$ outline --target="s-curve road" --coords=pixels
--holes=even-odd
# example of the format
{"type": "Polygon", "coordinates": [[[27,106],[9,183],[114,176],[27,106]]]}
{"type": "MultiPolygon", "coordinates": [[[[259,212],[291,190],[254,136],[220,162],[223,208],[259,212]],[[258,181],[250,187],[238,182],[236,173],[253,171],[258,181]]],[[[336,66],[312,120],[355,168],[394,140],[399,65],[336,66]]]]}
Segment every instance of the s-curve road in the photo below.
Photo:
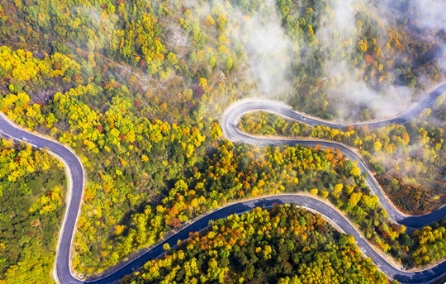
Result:
{"type": "MultiPolygon", "coordinates": [[[[294,203],[320,213],[330,222],[347,234],[353,235],[357,243],[365,254],[373,260],[376,265],[391,278],[404,283],[431,283],[446,273],[446,261],[422,271],[412,272],[403,271],[388,262],[376,251],[370,245],[350,223],[330,205],[314,198],[297,194],[283,194],[236,202],[222,207],[196,220],[149,250],[130,261],[114,268],[99,278],[95,279],[83,280],[74,277],[70,268],[71,262],[70,251],[83,193],[85,174],[79,159],[73,152],[63,145],[19,128],[10,122],[4,117],[0,115],[0,132],[4,135],[13,139],[23,141],[39,148],[46,148],[63,162],[67,170],[69,182],[68,197],[68,205],[60,232],[56,255],[54,274],[55,280],[60,283],[113,283],[142,266],[149,260],[159,257],[164,253],[162,247],[164,243],[169,243],[171,247],[175,247],[178,240],[184,240],[188,238],[189,232],[199,231],[205,228],[210,220],[226,217],[231,214],[240,214],[258,206],[263,207],[270,207],[276,203],[281,204],[294,203]]],[[[389,213],[389,217],[395,222],[411,227],[422,227],[446,216],[446,207],[426,215],[418,216],[407,216],[398,211],[387,198],[362,159],[354,150],[343,144],[324,140],[308,139],[293,139],[256,137],[240,132],[236,127],[238,119],[244,114],[257,110],[263,110],[273,112],[291,119],[302,121],[310,125],[325,125],[334,128],[345,129],[347,125],[337,124],[312,118],[292,110],[287,106],[277,102],[262,100],[245,100],[232,105],[224,114],[221,123],[225,136],[235,142],[253,144],[261,146],[274,145],[294,145],[313,146],[320,145],[325,148],[338,148],[349,159],[358,161],[358,165],[362,171],[368,173],[367,182],[374,194],[378,195],[381,204],[389,213]]],[[[434,102],[436,98],[446,91],[446,83],[438,87],[433,91],[415,107],[398,117],[388,120],[357,124],[372,127],[379,127],[392,123],[403,123],[414,117],[434,102]]]]}
{"type": "Polygon", "coordinates": [[[61,144],[31,133],[20,128],[13,124],[2,115],[0,115],[0,132],[5,136],[28,143],[38,148],[46,148],[63,162],[66,168],[69,182],[69,189],[67,193],[68,197],[68,204],[61,229],[59,237],[56,256],[55,275],[56,280],[62,283],[67,283],[74,282],[70,269],[70,252],[76,224],[81,204],[84,185],[85,174],[81,163],[78,157],[69,149],[61,144]]]}

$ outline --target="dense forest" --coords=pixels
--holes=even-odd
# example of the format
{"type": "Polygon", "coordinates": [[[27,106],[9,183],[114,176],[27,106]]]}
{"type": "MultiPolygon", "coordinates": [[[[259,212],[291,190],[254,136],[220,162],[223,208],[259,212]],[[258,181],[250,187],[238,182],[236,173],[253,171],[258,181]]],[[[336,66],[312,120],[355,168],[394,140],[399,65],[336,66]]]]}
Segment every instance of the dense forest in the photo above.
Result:
{"type": "MultiPolygon", "coordinates": [[[[402,109],[389,109],[383,102],[404,100],[398,107],[407,107],[430,87],[443,80],[443,69],[438,58],[445,33],[422,24],[424,12],[409,1],[384,1],[378,6],[367,1],[267,1],[98,1],[0,0],[0,110],[17,124],[53,138],[71,147],[81,159],[87,172],[87,181],[74,246],[73,267],[78,274],[88,275],[99,274],[141,249],[149,247],[189,220],[233,200],[283,192],[306,191],[330,200],[356,223],[367,238],[407,266],[422,265],[444,258],[441,223],[412,233],[390,222],[366,184],[358,168],[338,151],[296,146],[259,148],[225,141],[219,125],[220,114],[231,102],[247,96],[271,97],[285,101],[301,111],[327,119],[368,119],[392,115],[402,109]],[[378,108],[369,102],[372,98],[381,103],[378,108]],[[347,90],[367,90],[359,93],[347,90]]],[[[63,170],[46,153],[2,139],[5,163],[0,174],[0,187],[6,206],[1,208],[0,263],[0,281],[33,277],[24,281],[48,283],[53,257],[40,261],[48,265],[36,266],[36,249],[44,256],[54,251],[65,192],[63,170]]],[[[246,130],[260,134],[312,136],[337,140],[360,148],[378,174],[378,178],[403,211],[425,212],[445,202],[442,174],[442,167],[444,104],[438,103],[431,113],[411,124],[378,130],[354,129],[347,133],[280,122],[275,118],[261,118],[273,125],[246,116],[246,130]],[[409,157],[394,160],[401,152],[409,157]]],[[[332,231],[332,248],[327,258],[348,248],[332,231]]],[[[270,273],[274,279],[295,277],[270,273]]]]}
{"type": "Polygon", "coordinates": [[[191,234],[190,239],[174,250],[167,248],[163,258],[147,262],[142,270],[124,279],[124,283],[202,283],[206,282],[219,283],[329,283],[389,283],[386,276],[379,272],[371,260],[363,257],[353,238],[339,233],[320,216],[296,207],[277,205],[271,210],[256,208],[251,212],[240,215],[231,215],[226,220],[220,219],[210,224],[209,229],[203,234],[191,234]]]}
{"type": "Polygon", "coordinates": [[[60,223],[62,219],[66,183],[62,164],[46,152],[34,150],[29,145],[17,144],[5,139],[0,139],[0,178],[1,182],[0,203],[0,283],[50,283],[52,279],[51,271],[53,268],[56,245],[60,223]]]}

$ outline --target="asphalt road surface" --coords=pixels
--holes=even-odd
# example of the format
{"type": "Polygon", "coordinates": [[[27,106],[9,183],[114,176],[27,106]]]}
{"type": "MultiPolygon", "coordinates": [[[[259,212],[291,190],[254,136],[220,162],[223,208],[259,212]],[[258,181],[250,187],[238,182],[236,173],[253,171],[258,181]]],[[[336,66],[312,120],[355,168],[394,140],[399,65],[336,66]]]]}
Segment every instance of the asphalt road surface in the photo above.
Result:
{"type": "MultiPolygon", "coordinates": [[[[403,271],[388,262],[377,252],[370,245],[351,224],[330,205],[314,198],[297,194],[282,194],[244,201],[237,202],[221,208],[203,216],[132,260],[115,268],[111,268],[108,273],[97,279],[83,280],[74,277],[71,270],[70,252],[83,193],[85,174],[79,158],[69,149],[59,143],[24,130],[8,121],[4,116],[0,116],[0,131],[3,135],[32,145],[38,148],[45,148],[63,161],[67,169],[69,181],[68,200],[68,207],[61,227],[56,254],[54,277],[58,283],[113,283],[143,266],[145,262],[163,255],[163,244],[169,243],[171,247],[175,247],[178,240],[184,240],[188,238],[190,232],[200,231],[207,227],[209,221],[226,217],[231,214],[239,214],[249,211],[258,206],[267,208],[275,204],[294,203],[321,214],[331,223],[346,233],[354,236],[358,245],[366,256],[370,257],[378,267],[392,279],[405,283],[430,283],[446,274],[446,261],[425,270],[414,272],[403,271]]],[[[259,100],[243,100],[229,107],[222,118],[221,125],[226,137],[234,142],[245,143],[261,146],[286,145],[321,146],[325,148],[338,148],[350,160],[357,161],[361,171],[368,173],[367,182],[373,193],[377,195],[382,205],[387,211],[393,221],[408,227],[418,228],[429,224],[446,216],[446,206],[429,214],[418,216],[408,216],[398,211],[387,198],[359,154],[353,149],[343,144],[324,140],[310,139],[289,139],[252,136],[241,132],[236,128],[238,119],[244,114],[257,110],[269,111],[288,118],[303,122],[311,126],[323,125],[339,129],[345,129],[349,126],[368,125],[369,128],[375,128],[394,123],[404,123],[415,117],[432,104],[446,89],[446,84],[441,84],[414,107],[398,117],[387,120],[360,123],[347,125],[334,123],[313,118],[297,112],[285,105],[275,101],[259,100]]]]}

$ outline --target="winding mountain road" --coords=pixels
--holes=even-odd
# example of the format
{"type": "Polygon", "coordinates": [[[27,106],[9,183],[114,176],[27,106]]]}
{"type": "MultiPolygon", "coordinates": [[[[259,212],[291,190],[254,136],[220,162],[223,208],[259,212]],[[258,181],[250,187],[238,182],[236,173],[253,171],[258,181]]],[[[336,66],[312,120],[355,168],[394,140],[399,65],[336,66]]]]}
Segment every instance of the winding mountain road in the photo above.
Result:
{"type": "MultiPolygon", "coordinates": [[[[58,283],[113,283],[142,266],[149,260],[163,255],[163,244],[168,243],[175,248],[178,239],[183,240],[187,239],[190,232],[199,231],[207,227],[209,221],[220,218],[224,218],[231,214],[240,214],[251,210],[255,207],[270,207],[275,203],[281,204],[294,203],[321,214],[330,222],[338,228],[348,234],[353,235],[364,254],[371,258],[378,267],[391,278],[404,283],[430,283],[446,274],[446,261],[425,270],[414,272],[403,271],[386,261],[360,234],[345,217],[330,205],[312,197],[296,194],[282,194],[237,202],[223,207],[203,216],[132,260],[120,266],[110,270],[109,274],[97,279],[81,280],[73,276],[71,269],[71,259],[70,254],[85,183],[85,174],[80,160],[71,150],[57,142],[22,129],[0,114],[0,132],[5,136],[31,144],[35,147],[47,149],[64,163],[67,170],[69,185],[67,196],[68,205],[61,228],[57,248],[54,273],[54,277],[58,283]]],[[[256,137],[239,131],[236,126],[239,118],[246,113],[258,110],[269,111],[285,117],[305,123],[311,126],[323,125],[339,129],[345,129],[351,125],[338,124],[309,117],[304,114],[296,112],[286,105],[273,101],[249,99],[238,102],[227,109],[222,118],[221,125],[226,137],[235,142],[252,144],[260,146],[279,145],[294,145],[313,146],[320,145],[324,148],[338,148],[349,159],[356,161],[362,172],[368,173],[367,182],[373,193],[377,195],[382,205],[387,211],[394,222],[415,228],[425,226],[446,216],[446,207],[422,216],[408,216],[398,211],[388,199],[360,156],[355,150],[343,144],[331,141],[312,139],[295,139],[256,137]]],[[[358,123],[352,125],[367,125],[372,128],[380,127],[393,123],[404,123],[418,115],[446,91],[446,84],[442,84],[429,94],[413,108],[401,115],[392,119],[379,121],[358,123]]]]}

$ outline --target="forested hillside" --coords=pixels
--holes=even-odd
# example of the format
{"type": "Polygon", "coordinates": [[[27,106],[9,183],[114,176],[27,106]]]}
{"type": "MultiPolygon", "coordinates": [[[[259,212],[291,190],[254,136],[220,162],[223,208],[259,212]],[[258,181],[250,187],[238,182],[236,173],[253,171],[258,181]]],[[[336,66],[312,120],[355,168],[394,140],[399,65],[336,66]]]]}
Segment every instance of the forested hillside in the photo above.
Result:
{"type": "Polygon", "coordinates": [[[259,208],[239,216],[231,215],[225,220],[220,219],[212,223],[204,234],[192,234],[190,240],[180,245],[178,249],[172,250],[166,247],[166,254],[163,258],[145,263],[143,270],[125,279],[124,283],[196,283],[200,282],[229,283],[316,283],[345,283],[351,281],[355,283],[388,283],[387,279],[373,264],[370,259],[364,259],[352,238],[339,233],[320,216],[296,207],[277,205],[271,211],[259,208]]]}
{"type": "MultiPolygon", "coordinates": [[[[259,148],[225,141],[219,123],[222,112],[230,103],[245,97],[279,98],[301,111],[327,119],[362,120],[392,115],[406,108],[429,88],[444,79],[441,55],[445,32],[425,23],[426,11],[409,1],[322,0],[208,1],[186,1],[104,0],[100,1],[0,0],[0,110],[20,126],[53,138],[72,148],[81,159],[87,173],[87,182],[73,250],[73,268],[79,274],[90,276],[101,273],[143,248],[149,247],[189,220],[231,201],[280,192],[307,191],[327,199],[346,212],[372,242],[407,266],[426,264],[444,257],[440,224],[413,233],[392,223],[368,188],[358,168],[338,151],[296,146],[259,148]],[[427,238],[434,231],[437,237],[427,238]]],[[[35,251],[42,255],[54,252],[66,186],[61,168],[45,152],[16,145],[3,139],[0,150],[7,153],[0,177],[1,204],[0,227],[0,280],[8,283],[20,275],[24,282],[47,282],[51,276],[52,256],[37,268],[35,251]]],[[[347,134],[280,122],[269,127],[264,122],[245,128],[256,133],[289,135],[314,136],[338,140],[360,148],[401,208],[408,211],[425,212],[445,202],[442,171],[431,171],[436,166],[442,169],[444,105],[439,103],[432,119],[370,132],[366,129],[353,129],[347,134]],[[409,151],[408,167],[394,156],[409,151]],[[409,178],[414,174],[423,178],[416,184],[409,178]],[[401,196],[400,186],[408,189],[411,195],[401,196]],[[388,164],[374,158],[389,157],[388,164]],[[433,120],[441,126],[430,126],[433,120]]],[[[358,254],[344,238],[332,232],[327,259],[350,248],[357,261],[358,254]]],[[[271,272],[271,280],[296,276],[271,272]]],[[[359,269],[356,277],[369,277],[371,272],[359,269]]],[[[307,234],[320,234],[311,227],[307,234]]],[[[247,277],[234,270],[234,277],[247,277]]],[[[442,1],[433,1],[438,11],[442,1]]],[[[250,255],[250,245],[243,248],[250,255]]]]}
{"type": "Polygon", "coordinates": [[[54,255],[62,214],[63,214],[66,182],[62,164],[46,152],[38,151],[26,145],[13,143],[4,139],[0,139],[0,177],[1,183],[0,190],[0,283],[48,283],[52,281],[51,271],[54,263],[54,255]]]}

